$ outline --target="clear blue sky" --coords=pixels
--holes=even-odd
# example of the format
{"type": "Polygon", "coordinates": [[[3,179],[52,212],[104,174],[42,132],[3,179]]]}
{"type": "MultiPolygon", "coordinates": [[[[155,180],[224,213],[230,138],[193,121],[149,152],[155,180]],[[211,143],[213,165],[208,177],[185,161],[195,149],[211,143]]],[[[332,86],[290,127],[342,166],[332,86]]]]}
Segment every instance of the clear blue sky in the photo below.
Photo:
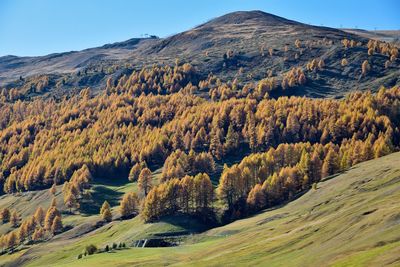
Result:
{"type": "Polygon", "coordinates": [[[245,10],[260,10],[309,24],[339,27],[374,29],[400,29],[400,0],[305,0],[301,1],[289,0],[155,0],[140,1],[109,0],[0,0],[0,55],[41,55],[58,52],[78,50],[124,40],[134,37],[139,37],[143,34],[152,34],[163,37],[189,29],[210,19],[232,11],[245,10]]]}

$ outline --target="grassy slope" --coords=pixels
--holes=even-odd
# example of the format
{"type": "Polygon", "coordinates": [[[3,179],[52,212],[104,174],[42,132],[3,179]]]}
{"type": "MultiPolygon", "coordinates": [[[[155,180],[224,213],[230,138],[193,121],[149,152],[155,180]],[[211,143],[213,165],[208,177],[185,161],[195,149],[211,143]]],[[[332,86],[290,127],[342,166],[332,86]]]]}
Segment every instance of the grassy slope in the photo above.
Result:
{"type": "MultiPolygon", "coordinates": [[[[4,255],[0,256],[0,266],[19,266],[23,264],[28,264],[34,257],[38,265],[45,266],[54,265],[51,263],[60,261],[75,259],[77,255],[81,253],[84,247],[89,244],[95,244],[100,247],[117,242],[125,242],[129,245],[134,241],[140,239],[149,238],[167,233],[172,234],[188,234],[205,230],[205,226],[199,222],[187,217],[173,218],[167,218],[162,222],[151,224],[144,224],[140,218],[122,221],[118,219],[108,224],[98,228],[96,225],[100,220],[98,213],[100,207],[104,200],[108,200],[112,207],[114,218],[118,218],[118,206],[119,200],[123,195],[123,193],[137,190],[137,183],[127,183],[120,181],[111,183],[105,180],[103,181],[97,181],[92,187],[92,197],[96,200],[92,203],[85,204],[86,207],[92,205],[96,208],[83,208],[87,213],[79,213],[73,214],[63,213],[63,225],[72,229],[57,236],[45,243],[38,244],[9,255],[4,255]],[[43,261],[37,257],[43,258],[43,261]]],[[[0,197],[0,208],[4,207],[8,207],[16,210],[25,218],[32,215],[37,207],[41,206],[45,209],[50,206],[51,201],[53,197],[48,190],[44,190],[10,195],[5,195],[0,197]]],[[[62,204],[63,198],[61,191],[62,186],[58,186],[56,195],[57,205],[61,210],[65,210],[62,204]]],[[[0,234],[8,233],[12,228],[9,223],[7,224],[0,224],[0,234]]],[[[153,171],[153,183],[156,184],[161,174],[161,169],[153,171]]]]}
{"type": "MultiPolygon", "coordinates": [[[[192,238],[191,242],[179,247],[163,248],[133,248],[112,253],[102,253],[79,260],[74,259],[74,252],[81,250],[81,244],[75,242],[50,255],[45,255],[41,258],[31,262],[30,266],[42,266],[56,261],[61,266],[101,266],[164,265],[231,266],[240,264],[250,266],[258,265],[283,266],[365,266],[400,265],[400,174],[400,153],[396,153],[383,158],[359,164],[347,172],[329,180],[319,183],[318,190],[312,190],[296,200],[282,207],[264,212],[247,219],[240,220],[226,226],[214,229],[192,238]]],[[[96,235],[93,239],[83,237],[79,239],[97,243],[105,242],[104,238],[112,241],[113,237],[96,235]]],[[[127,227],[126,231],[136,231],[133,224],[127,227]]],[[[118,232],[117,235],[124,236],[125,232],[118,232]]]]}
{"type": "MultiPolygon", "coordinates": [[[[234,265],[260,265],[268,262],[268,266],[302,266],[306,265],[317,266],[325,265],[340,266],[400,265],[400,205],[400,152],[385,157],[357,165],[346,173],[320,183],[316,191],[312,190],[296,200],[282,207],[277,208],[192,237],[183,246],[167,248],[133,248],[111,253],[102,253],[76,261],[76,257],[88,243],[102,247],[113,242],[127,242],[160,234],[173,232],[198,231],[202,230],[202,226],[187,218],[171,218],[155,224],[145,224],[138,218],[125,221],[115,221],[97,229],[92,226],[98,219],[97,215],[85,216],[66,216],[65,220],[76,227],[49,242],[37,245],[12,255],[4,255],[0,257],[0,265],[11,263],[32,266],[74,266],[92,266],[161,265],[165,264],[206,266],[215,265],[225,266],[234,265]]],[[[135,184],[117,186],[107,185],[107,189],[117,192],[121,191],[134,190],[135,184]]],[[[24,197],[17,202],[21,209],[29,203],[24,197]]],[[[11,198],[0,198],[1,204],[11,198]]]]}

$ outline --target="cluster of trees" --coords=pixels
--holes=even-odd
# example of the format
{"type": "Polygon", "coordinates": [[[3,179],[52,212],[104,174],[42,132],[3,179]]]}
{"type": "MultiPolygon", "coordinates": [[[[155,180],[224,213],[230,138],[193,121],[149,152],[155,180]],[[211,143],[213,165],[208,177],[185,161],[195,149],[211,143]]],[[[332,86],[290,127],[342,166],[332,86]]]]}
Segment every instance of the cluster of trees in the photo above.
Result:
{"type": "Polygon", "coordinates": [[[10,223],[12,227],[16,228],[19,224],[20,220],[20,217],[17,211],[16,210],[12,211],[11,212],[8,208],[4,208],[0,213],[0,219],[3,224],[10,223]]]}
{"type": "Polygon", "coordinates": [[[349,48],[349,47],[353,48],[354,47],[358,47],[362,46],[362,43],[361,42],[357,42],[354,40],[345,38],[341,41],[345,49],[349,48]]]}
{"type": "Polygon", "coordinates": [[[0,102],[12,102],[25,99],[27,95],[34,93],[42,93],[48,89],[49,87],[54,85],[54,82],[50,81],[50,77],[47,75],[40,75],[38,76],[34,76],[27,79],[20,77],[19,81],[16,82],[16,86],[8,89],[4,88],[0,90],[0,102]]]}
{"type": "Polygon", "coordinates": [[[79,209],[80,205],[80,201],[85,198],[89,198],[91,194],[87,191],[89,187],[89,182],[93,179],[89,169],[85,163],[82,167],[74,172],[69,181],[65,181],[62,190],[64,198],[64,205],[72,212],[72,208],[79,209]]]}
{"type": "Polygon", "coordinates": [[[175,178],[171,179],[152,188],[148,195],[144,200],[141,212],[143,219],[147,222],[156,220],[163,216],[174,214],[178,212],[186,214],[197,214],[203,216],[208,216],[212,210],[212,208],[214,197],[214,190],[210,179],[208,175],[204,173],[200,173],[195,176],[186,176],[181,179],[175,178]]]}
{"type": "Polygon", "coordinates": [[[144,68],[139,71],[134,71],[129,75],[124,75],[115,82],[112,81],[112,78],[108,78],[106,90],[107,94],[127,92],[131,95],[140,96],[142,93],[146,95],[151,93],[160,95],[176,93],[182,90],[188,93],[192,93],[196,91],[197,87],[193,85],[198,83],[198,74],[196,74],[194,67],[187,63],[180,65],[176,64],[173,68],[167,65],[163,66],[154,66],[151,68],[144,68]]]}
{"type": "Polygon", "coordinates": [[[19,245],[25,242],[29,243],[32,242],[38,242],[43,241],[47,239],[52,236],[62,232],[63,228],[62,219],[60,211],[52,204],[48,209],[46,213],[42,207],[38,207],[35,212],[32,216],[27,218],[20,224],[18,228],[0,237],[0,246],[3,250],[6,249],[13,249],[19,245]]]}
{"type": "Polygon", "coordinates": [[[192,150],[187,154],[179,149],[177,149],[169,155],[164,164],[161,178],[161,182],[164,182],[170,179],[175,178],[182,178],[188,174],[193,175],[199,173],[203,173],[212,174],[215,170],[215,162],[213,157],[210,153],[206,152],[196,153],[192,150]]]}
{"type": "Polygon", "coordinates": [[[325,63],[323,59],[313,59],[307,63],[306,68],[307,70],[312,71],[323,70],[325,66],[325,63]]]}
{"type": "MultiPolygon", "coordinates": [[[[136,179],[138,170],[142,171],[145,165],[164,164],[166,158],[174,151],[179,149],[188,153],[192,150],[203,157],[202,164],[210,158],[208,153],[218,160],[234,154],[242,148],[250,148],[254,151],[262,151],[282,143],[308,142],[325,144],[329,142],[339,144],[345,139],[366,140],[370,132],[377,138],[380,133],[392,136],[394,148],[399,146],[399,88],[386,89],[382,88],[376,95],[356,92],[341,100],[325,99],[313,99],[296,97],[258,100],[250,97],[243,99],[232,98],[225,101],[209,102],[196,96],[179,93],[162,96],[143,96],[135,97],[127,93],[114,94],[91,97],[85,94],[57,103],[51,100],[39,100],[5,105],[0,108],[4,115],[0,120],[0,181],[6,193],[44,188],[70,180],[74,173],[84,166],[93,176],[104,176],[117,173],[129,176],[129,170],[138,163],[137,170],[131,172],[132,181],[136,179]]],[[[172,163],[173,169],[179,165],[183,167],[185,174],[205,170],[202,166],[185,169],[186,165],[172,163]]]]}
{"type": "Polygon", "coordinates": [[[386,56],[389,57],[389,61],[394,61],[398,58],[399,52],[398,48],[394,44],[382,41],[376,40],[372,40],[372,39],[368,41],[367,45],[368,51],[368,55],[372,55],[376,52],[386,56]]]}
{"type": "Polygon", "coordinates": [[[276,91],[282,92],[290,88],[294,88],[305,84],[307,81],[306,75],[301,67],[291,67],[288,71],[274,77],[270,71],[267,78],[262,79],[256,83],[248,83],[240,87],[236,78],[233,82],[223,83],[218,80],[214,80],[212,76],[208,78],[208,80],[200,82],[199,85],[201,89],[205,88],[209,88],[209,94],[212,101],[223,101],[232,98],[251,98],[259,100],[269,98],[269,93],[276,91]]]}
{"type": "Polygon", "coordinates": [[[276,148],[271,148],[265,153],[256,153],[244,158],[239,164],[224,168],[217,190],[217,194],[220,200],[226,203],[228,212],[233,216],[240,216],[250,211],[255,211],[278,204],[291,199],[297,194],[310,187],[314,183],[325,177],[347,169],[355,164],[391,153],[393,149],[391,140],[382,134],[376,139],[372,134],[364,141],[353,139],[344,141],[339,145],[331,143],[324,145],[317,143],[312,145],[309,143],[281,144],[276,148]]]}
{"type": "Polygon", "coordinates": [[[287,72],[284,76],[282,80],[281,85],[282,90],[284,90],[290,87],[294,87],[300,85],[302,85],[306,83],[306,77],[304,74],[303,70],[300,68],[293,68],[287,72]]]}
{"type": "MultiPolygon", "coordinates": [[[[388,58],[385,63],[385,69],[389,68],[394,60],[395,62],[399,55],[399,49],[392,43],[376,40],[370,39],[366,45],[367,49],[368,56],[372,56],[376,53],[380,53],[388,58]]],[[[341,41],[346,50],[351,47],[361,47],[362,43],[351,40],[345,39],[341,41]]],[[[361,73],[364,77],[367,75],[371,68],[370,62],[368,60],[364,60],[361,66],[361,73]]],[[[342,59],[341,65],[345,67],[348,63],[347,59],[342,59]]]]}

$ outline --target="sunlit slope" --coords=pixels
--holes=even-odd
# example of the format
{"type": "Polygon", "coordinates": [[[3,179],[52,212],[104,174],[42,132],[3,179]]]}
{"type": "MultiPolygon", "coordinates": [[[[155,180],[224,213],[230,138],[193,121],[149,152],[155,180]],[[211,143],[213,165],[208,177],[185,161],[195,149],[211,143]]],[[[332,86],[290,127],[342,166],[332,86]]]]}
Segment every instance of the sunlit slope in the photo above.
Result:
{"type": "MultiPolygon", "coordinates": [[[[253,266],[257,265],[268,266],[400,266],[400,153],[395,153],[385,157],[360,164],[344,173],[318,184],[318,189],[310,191],[296,200],[288,204],[207,232],[200,236],[196,236],[184,246],[169,248],[134,248],[114,253],[103,253],[77,260],[66,258],[59,261],[58,265],[69,266],[110,266],[155,265],[228,266],[253,266]]],[[[38,262],[31,265],[45,265],[46,255],[38,262]]]]}

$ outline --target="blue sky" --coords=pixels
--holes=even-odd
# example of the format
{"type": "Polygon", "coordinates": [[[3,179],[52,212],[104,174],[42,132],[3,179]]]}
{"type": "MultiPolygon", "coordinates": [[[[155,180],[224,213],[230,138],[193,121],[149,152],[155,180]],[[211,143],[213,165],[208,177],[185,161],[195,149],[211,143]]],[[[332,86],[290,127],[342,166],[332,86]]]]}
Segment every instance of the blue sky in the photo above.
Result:
{"type": "Polygon", "coordinates": [[[0,0],[0,55],[16,55],[23,56],[44,55],[50,53],[84,49],[140,36],[144,34],[152,34],[164,37],[189,29],[210,19],[233,11],[244,10],[260,10],[306,23],[335,27],[361,28],[368,29],[400,29],[400,0],[308,0],[304,1],[286,0],[203,0],[199,1],[185,0],[149,0],[145,1],[111,0],[0,0]]]}

